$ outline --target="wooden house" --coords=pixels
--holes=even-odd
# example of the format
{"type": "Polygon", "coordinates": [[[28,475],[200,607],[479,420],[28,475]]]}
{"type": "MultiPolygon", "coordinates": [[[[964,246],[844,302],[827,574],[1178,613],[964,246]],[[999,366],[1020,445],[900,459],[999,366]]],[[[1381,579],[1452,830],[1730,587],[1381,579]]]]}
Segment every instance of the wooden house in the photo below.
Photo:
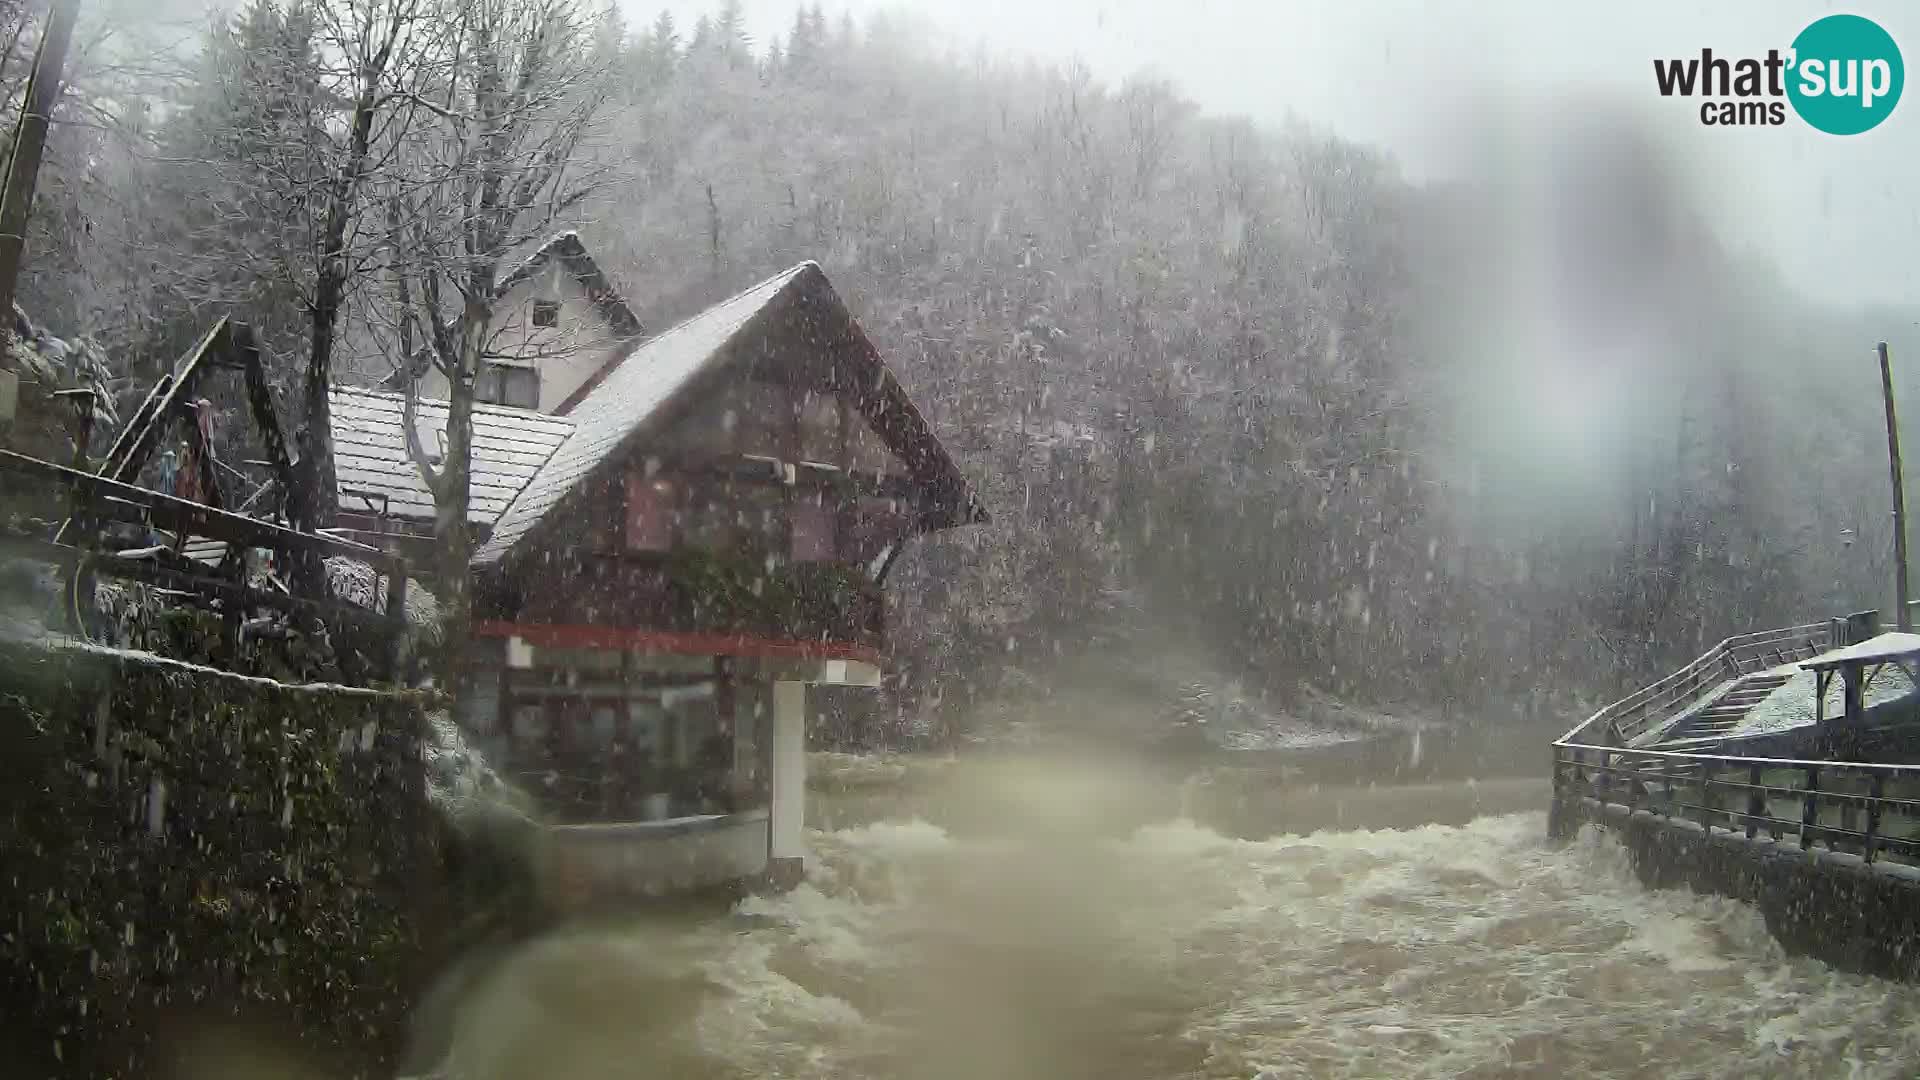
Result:
{"type": "MultiPolygon", "coordinates": [[[[969,485],[815,263],[783,272],[658,335],[614,351],[547,414],[500,405],[482,406],[476,419],[472,523],[482,538],[473,561],[475,625],[461,727],[504,772],[538,797],[551,821],[552,882],[655,893],[760,876],[792,879],[803,855],[805,689],[809,684],[878,685],[885,632],[881,585],[904,544],[920,534],[985,520],[969,485]]],[[[333,397],[341,507],[371,531],[401,532],[431,520],[432,506],[403,452],[398,392],[341,390],[333,397]]],[[[444,404],[422,402],[421,425],[444,424],[444,404]]]]}

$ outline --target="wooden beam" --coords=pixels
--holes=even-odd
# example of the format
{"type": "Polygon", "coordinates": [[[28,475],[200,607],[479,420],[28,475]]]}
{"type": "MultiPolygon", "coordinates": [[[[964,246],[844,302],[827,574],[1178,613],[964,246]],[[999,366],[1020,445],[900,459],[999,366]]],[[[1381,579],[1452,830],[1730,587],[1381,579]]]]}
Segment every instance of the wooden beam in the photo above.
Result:
{"type": "Polygon", "coordinates": [[[206,357],[224,346],[229,332],[229,321],[223,317],[209,329],[188,353],[159,380],[108,452],[101,466],[100,474],[115,481],[130,482],[135,479],[155,450],[169,420],[176,416],[181,401],[196,388],[206,357]]]}
{"type": "Polygon", "coordinates": [[[697,656],[722,656],[863,661],[876,664],[881,661],[878,648],[849,642],[779,639],[732,634],[662,631],[629,627],[573,624],[518,623],[505,621],[476,621],[471,630],[476,637],[518,637],[532,645],[553,648],[625,649],[697,656]]]}
{"type": "Polygon", "coordinates": [[[219,483],[219,478],[215,468],[215,450],[207,436],[207,428],[203,427],[199,409],[195,407],[187,414],[189,446],[193,453],[201,499],[207,506],[223,510],[227,507],[219,483]]]}
{"type": "Polygon", "coordinates": [[[266,379],[263,361],[256,336],[251,326],[246,324],[232,324],[230,350],[242,369],[249,406],[267,452],[267,457],[280,488],[279,499],[283,514],[286,500],[294,487],[291,459],[266,379]]]}
{"type": "Polygon", "coordinates": [[[387,629],[380,614],[344,601],[316,601],[256,588],[214,576],[156,562],[100,552],[91,552],[49,540],[15,537],[0,537],[0,546],[25,557],[61,562],[82,558],[91,570],[104,575],[179,590],[201,599],[212,599],[247,607],[264,607],[278,610],[309,612],[380,633],[387,629]]]}
{"type": "Polygon", "coordinates": [[[40,491],[48,481],[85,495],[92,501],[91,513],[127,520],[144,520],[182,533],[254,546],[355,558],[380,568],[404,573],[405,561],[374,547],[335,538],[303,532],[58,465],[10,451],[0,450],[0,486],[8,477],[40,491]],[[128,517],[135,510],[144,516],[128,517]]]}

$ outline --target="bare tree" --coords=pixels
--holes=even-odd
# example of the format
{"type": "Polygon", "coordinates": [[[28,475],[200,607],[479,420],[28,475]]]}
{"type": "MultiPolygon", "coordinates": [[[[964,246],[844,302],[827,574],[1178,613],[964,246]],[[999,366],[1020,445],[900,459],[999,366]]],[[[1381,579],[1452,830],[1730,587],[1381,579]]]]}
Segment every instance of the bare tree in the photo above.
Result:
{"type": "MultiPolygon", "coordinates": [[[[333,380],[339,318],[358,279],[371,268],[383,247],[382,229],[361,227],[369,181],[388,165],[416,111],[417,80],[433,74],[436,43],[433,0],[317,0],[287,7],[257,2],[215,25],[177,117],[154,131],[122,130],[151,164],[140,173],[156,182],[130,232],[126,253],[144,272],[132,278],[163,325],[150,334],[162,356],[172,356],[179,335],[196,336],[216,312],[251,320],[271,352],[296,359],[278,368],[280,386],[294,390],[302,422],[295,439],[300,454],[292,477],[283,477],[286,515],[299,528],[324,525],[333,478],[327,391],[333,380]]],[[[318,589],[317,567],[304,566],[304,584],[318,589]]]]}
{"type": "Polygon", "coordinates": [[[468,575],[471,545],[467,524],[472,455],[474,387],[486,361],[503,261],[562,221],[611,178],[611,171],[589,153],[610,86],[605,61],[591,48],[593,22],[575,0],[481,0],[447,11],[447,40],[454,43],[432,90],[415,100],[426,120],[412,133],[402,154],[406,165],[386,187],[396,335],[407,377],[405,421],[411,457],[435,499],[436,578],[445,652],[442,685],[455,685],[457,659],[469,619],[468,575]],[[430,365],[442,372],[449,387],[445,448],[438,462],[421,446],[416,425],[417,381],[430,365]]]}
{"type": "Polygon", "coordinates": [[[379,237],[379,230],[361,230],[362,189],[369,175],[396,158],[419,99],[419,80],[433,77],[432,51],[419,48],[416,38],[430,14],[423,0],[347,0],[337,6],[320,5],[324,54],[331,53],[336,65],[332,78],[348,101],[344,136],[336,143],[337,153],[322,174],[325,182],[315,222],[309,336],[303,388],[305,422],[299,434],[300,470],[289,512],[296,526],[311,528],[321,523],[334,480],[328,402],[337,326],[351,280],[373,252],[355,241],[363,234],[379,237]]]}

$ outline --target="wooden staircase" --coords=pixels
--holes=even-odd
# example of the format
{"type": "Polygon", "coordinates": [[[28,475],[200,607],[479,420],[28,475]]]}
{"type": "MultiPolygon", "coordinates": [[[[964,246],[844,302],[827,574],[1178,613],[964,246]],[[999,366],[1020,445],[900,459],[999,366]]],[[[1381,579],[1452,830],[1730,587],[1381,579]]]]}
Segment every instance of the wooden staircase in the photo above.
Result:
{"type": "Polygon", "coordinates": [[[1725,691],[1701,709],[1679,723],[1662,738],[1662,742],[1723,737],[1736,729],[1751,709],[1792,678],[1792,672],[1783,673],[1776,670],[1742,676],[1725,691]]]}

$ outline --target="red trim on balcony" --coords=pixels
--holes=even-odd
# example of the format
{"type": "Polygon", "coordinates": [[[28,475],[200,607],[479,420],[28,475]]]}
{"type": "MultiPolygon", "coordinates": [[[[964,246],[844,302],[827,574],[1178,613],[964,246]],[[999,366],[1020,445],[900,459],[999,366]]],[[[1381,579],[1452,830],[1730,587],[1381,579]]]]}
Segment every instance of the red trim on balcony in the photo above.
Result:
{"type": "Polygon", "coordinates": [[[533,645],[555,648],[624,649],[666,653],[792,659],[849,660],[880,664],[879,649],[854,643],[773,639],[741,635],[669,632],[615,626],[520,623],[501,621],[478,621],[472,627],[473,636],[495,638],[518,637],[533,645]]]}

